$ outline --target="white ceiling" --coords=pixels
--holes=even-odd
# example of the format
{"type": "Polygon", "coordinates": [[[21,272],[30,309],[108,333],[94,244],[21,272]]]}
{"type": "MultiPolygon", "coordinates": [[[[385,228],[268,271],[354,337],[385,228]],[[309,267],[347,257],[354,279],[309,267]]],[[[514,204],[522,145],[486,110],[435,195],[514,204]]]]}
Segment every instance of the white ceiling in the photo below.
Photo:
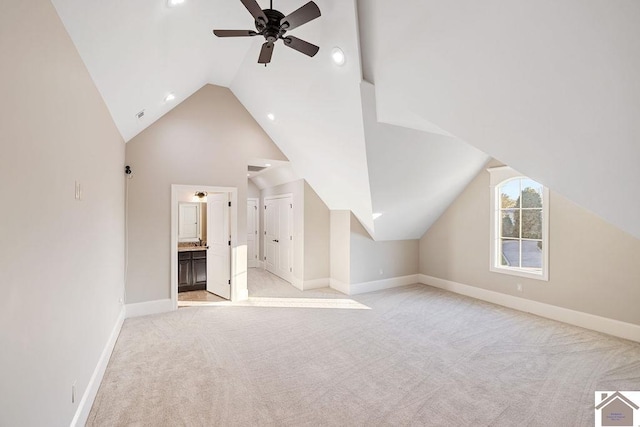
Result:
{"type": "Polygon", "coordinates": [[[479,2],[475,0],[428,0],[396,2],[369,0],[358,2],[363,44],[363,64],[365,75],[375,83],[379,122],[421,129],[434,124],[562,194],[640,239],[640,197],[636,196],[640,180],[640,17],[640,2],[636,0],[496,0],[479,2]],[[395,38],[387,36],[390,29],[402,29],[395,38]]]}
{"type": "MultiPolygon", "coordinates": [[[[52,0],[126,142],[206,83],[228,86],[289,159],[295,176],[305,178],[330,209],[350,209],[377,240],[413,238],[429,226],[479,168],[486,153],[546,184],[635,236],[640,238],[640,198],[631,195],[640,178],[640,119],[640,2],[633,0],[493,0],[485,3],[472,0],[359,1],[357,13],[354,0],[317,0],[323,17],[293,30],[292,34],[320,46],[320,53],[311,59],[278,43],[271,64],[266,68],[256,63],[262,41],[255,38],[216,38],[211,29],[251,29],[253,20],[239,0],[186,0],[182,6],[169,8],[164,0],[52,0]],[[348,58],[341,68],[329,62],[332,47],[341,46],[348,58]],[[168,92],[176,94],[175,102],[162,102],[168,92]],[[363,74],[375,87],[360,86],[363,74]],[[144,108],[146,117],[139,121],[134,115],[144,108]],[[385,212],[374,224],[372,212],[385,212]],[[273,122],[266,118],[268,112],[277,116],[273,122]]],[[[274,0],[274,6],[286,14],[301,6],[306,0],[274,0]]]]}
{"type": "Polygon", "coordinates": [[[377,122],[376,116],[375,88],[371,83],[362,82],[362,99],[366,139],[366,145],[373,211],[382,214],[374,220],[376,240],[396,240],[419,239],[457,197],[488,161],[490,157],[463,141],[435,133],[420,131],[377,122]]]}

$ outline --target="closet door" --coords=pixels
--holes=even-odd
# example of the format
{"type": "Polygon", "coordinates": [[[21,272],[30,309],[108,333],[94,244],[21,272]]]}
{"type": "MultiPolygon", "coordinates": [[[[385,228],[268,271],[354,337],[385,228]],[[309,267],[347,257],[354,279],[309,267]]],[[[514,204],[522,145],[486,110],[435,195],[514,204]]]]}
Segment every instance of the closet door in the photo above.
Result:
{"type": "Polygon", "coordinates": [[[279,238],[278,221],[278,213],[279,207],[277,199],[265,199],[264,223],[265,235],[264,239],[265,267],[266,270],[276,274],[276,267],[278,264],[278,246],[277,246],[279,238]]]}
{"type": "Polygon", "coordinates": [[[270,199],[265,199],[265,267],[267,271],[277,275],[287,281],[292,282],[292,260],[293,256],[292,252],[293,236],[293,212],[292,195],[270,199]]]}
{"type": "Polygon", "coordinates": [[[247,260],[248,268],[254,268],[258,266],[258,199],[252,198],[247,200],[247,260]]]}

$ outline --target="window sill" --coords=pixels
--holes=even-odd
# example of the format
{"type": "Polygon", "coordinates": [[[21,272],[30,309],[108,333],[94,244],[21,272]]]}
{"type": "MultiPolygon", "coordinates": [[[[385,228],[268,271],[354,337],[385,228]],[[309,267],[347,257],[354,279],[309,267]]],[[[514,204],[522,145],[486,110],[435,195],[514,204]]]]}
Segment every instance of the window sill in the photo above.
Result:
{"type": "Polygon", "coordinates": [[[490,269],[491,272],[509,275],[531,279],[535,280],[544,281],[549,281],[548,275],[548,271],[543,271],[539,273],[530,272],[524,269],[508,268],[502,268],[493,266],[490,269]]]}

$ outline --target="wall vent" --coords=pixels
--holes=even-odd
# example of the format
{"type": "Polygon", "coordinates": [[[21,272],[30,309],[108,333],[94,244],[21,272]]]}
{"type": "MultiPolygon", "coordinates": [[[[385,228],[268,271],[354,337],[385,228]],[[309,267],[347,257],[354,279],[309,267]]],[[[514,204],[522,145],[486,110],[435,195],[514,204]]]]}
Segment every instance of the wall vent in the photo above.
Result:
{"type": "Polygon", "coordinates": [[[140,120],[141,119],[143,118],[145,114],[145,110],[142,110],[136,114],[136,118],[140,120]]]}

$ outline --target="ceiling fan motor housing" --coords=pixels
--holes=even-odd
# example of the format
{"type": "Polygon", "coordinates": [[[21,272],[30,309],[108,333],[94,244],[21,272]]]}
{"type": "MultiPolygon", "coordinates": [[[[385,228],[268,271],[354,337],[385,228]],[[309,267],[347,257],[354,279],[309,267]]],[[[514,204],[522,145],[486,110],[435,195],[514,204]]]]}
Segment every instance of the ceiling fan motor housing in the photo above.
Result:
{"type": "Polygon", "coordinates": [[[286,29],[281,29],[281,20],[286,16],[279,11],[272,9],[264,9],[263,12],[268,17],[268,22],[264,23],[260,20],[255,20],[255,25],[258,32],[264,35],[265,39],[270,42],[275,42],[286,33],[286,29]]]}

